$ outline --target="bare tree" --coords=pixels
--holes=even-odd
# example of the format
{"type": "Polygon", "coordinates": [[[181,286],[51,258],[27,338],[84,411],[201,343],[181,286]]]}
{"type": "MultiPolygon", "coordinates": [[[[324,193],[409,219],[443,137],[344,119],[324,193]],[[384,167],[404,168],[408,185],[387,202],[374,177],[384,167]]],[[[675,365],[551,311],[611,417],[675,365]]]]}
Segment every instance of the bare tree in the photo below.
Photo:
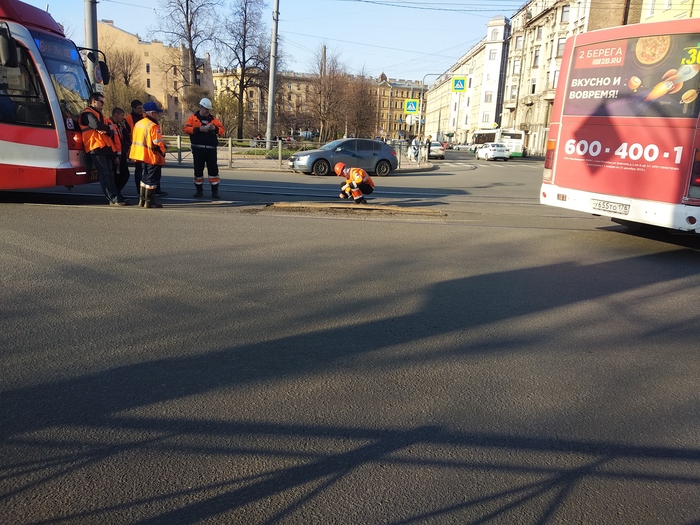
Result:
{"type": "Polygon", "coordinates": [[[167,41],[174,47],[184,46],[188,58],[180,64],[172,64],[180,66],[180,73],[186,93],[188,86],[200,84],[197,71],[197,61],[196,56],[198,51],[214,41],[215,33],[214,26],[218,4],[217,0],[160,0],[161,9],[168,14],[163,20],[160,28],[155,31],[164,35],[167,41]]]}
{"type": "Polygon", "coordinates": [[[375,82],[368,77],[363,70],[360,74],[348,79],[345,103],[345,113],[347,121],[348,132],[356,137],[370,137],[374,135],[376,124],[377,99],[374,95],[375,86],[375,82]]]}
{"type": "Polygon", "coordinates": [[[236,124],[236,138],[243,139],[243,124],[245,120],[245,95],[248,88],[253,87],[266,88],[267,84],[266,77],[269,70],[269,44],[266,40],[267,29],[262,20],[262,14],[265,4],[265,0],[235,0],[232,9],[225,26],[225,34],[220,40],[221,47],[229,54],[230,58],[227,67],[236,72],[238,83],[234,86],[233,95],[237,98],[238,110],[238,116],[236,124]]]}
{"type": "Polygon", "coordinates": [[[315,55],[314,73],[316,78],[313,86],[315,98],[315,116],[319,124],[320,140],[325,141],[336,138],[342,126],[344,127],[344,109],[346,97],[346,88],[348,77],[344,66],[340,61],[339,53],[327,53],[326,46],[322,46],[315,55]]]}
{"type": "Polygon", "coordinates": [[[142,66],[142,61],[140,56],[133,50],[112,46],[109,51],[109,61],[110,75],[113,81],[122,82],[125,86],[129,86],[136,81],[140,81],[140,73],[142,66]]]}

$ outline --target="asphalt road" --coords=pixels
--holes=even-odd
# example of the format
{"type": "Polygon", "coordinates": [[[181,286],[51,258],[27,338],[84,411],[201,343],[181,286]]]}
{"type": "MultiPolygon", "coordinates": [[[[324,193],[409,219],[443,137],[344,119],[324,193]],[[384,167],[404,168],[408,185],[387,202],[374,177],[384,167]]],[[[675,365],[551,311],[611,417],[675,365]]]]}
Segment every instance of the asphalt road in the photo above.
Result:
{"type": "Polygon", "coordinates": [[[0,195],[0,247],[2,310],[0,318],[0,522],[10,524],[69,523],[248,524],[511,523],[700,524],[700,358],[697,341],[700,246],[694,238],[654,232],[631,232],[604,219],[544,208],[537,203],[542,164],[534,159],[490,164],[451,151],[432,171],[380,178],[370,207],[337,206],[337,179],[276,172],[225,172],[221,202],[194,202],[189,169],[167,168],[164,186],[170,193],[162,210],[105,207],[97,187],[0,195]]]}

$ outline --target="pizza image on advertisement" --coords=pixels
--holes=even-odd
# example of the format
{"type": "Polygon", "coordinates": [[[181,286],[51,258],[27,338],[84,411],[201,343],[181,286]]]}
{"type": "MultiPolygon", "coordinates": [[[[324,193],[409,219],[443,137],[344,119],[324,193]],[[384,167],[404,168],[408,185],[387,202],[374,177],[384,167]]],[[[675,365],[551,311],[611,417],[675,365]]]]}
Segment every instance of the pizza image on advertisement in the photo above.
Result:
{"type": "Polygon", "coordinates": [[[636,57],[640,64],[645,65],[651,65],[655,64],[663,59],[669,51],[671,43],[671,39],[669,35],[658,35],[656,36],[642,37],[637,42],[635,50],[636,57]]]}

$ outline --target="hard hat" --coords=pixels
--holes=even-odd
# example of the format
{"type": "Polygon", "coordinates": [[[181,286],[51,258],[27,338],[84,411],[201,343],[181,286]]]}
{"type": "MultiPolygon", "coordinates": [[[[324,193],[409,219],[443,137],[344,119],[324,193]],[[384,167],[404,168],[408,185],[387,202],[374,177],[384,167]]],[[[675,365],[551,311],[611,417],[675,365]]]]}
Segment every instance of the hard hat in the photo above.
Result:
{"type": "Polygon", "coordinates": [[[200,106],[206,109],[211,110],[212,108],[212,104],[209,98],[202,98],[199,103],[199,107],[200,106]]]}
{"type": "Polygon", "coordinates": [[[343,171],[346,166],[344,163],[340,162],[339,162],[335,165],[334,170],[337,176],[341,176],[343,171]]]}

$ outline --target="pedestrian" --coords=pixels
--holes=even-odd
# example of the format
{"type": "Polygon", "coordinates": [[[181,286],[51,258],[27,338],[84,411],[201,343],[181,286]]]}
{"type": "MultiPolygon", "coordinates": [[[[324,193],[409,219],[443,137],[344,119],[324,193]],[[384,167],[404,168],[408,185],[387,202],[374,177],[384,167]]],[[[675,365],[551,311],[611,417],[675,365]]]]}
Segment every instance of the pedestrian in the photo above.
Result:
{"type": "Polygon", "coordinates": [[[143,162],[143,171],[139,191],[139,205],[148,208],[162,208],[161,204],[155,201],[156,192],[161,175],[162,167],[165,163],[165,156],[166,150],[159,123],[160,114],[162,111],[155,102],[148,102],[143,105],[144,117],[135,124],[129,156],[132,160],[143,162]]]}
{"type": "Polygon", "coordinates": [[[113,141],[113,131],[107,123],[102,113],[104,105],[104,96],[100,93],[92,93],[89,98],[89,106],[83,110],[79,118],[79,123],[84,150],[87,154],[86,159],[97,172],[98,179],[105,195],[110,205],[125,206],[129,203],[120,195],[114,180],[114,165],[116,161],[115,147],[113,141]]]}
{"type": "Polygon", "coordinates": [[[111,118],[106,121],[113,131],[113,137],[114,149],[118,162],[114,164],[115,172],[115,184],[120,195],[123,188],[125,187],[130,175],[127,162],[128,158],[127,153],[127,147],[131,147],[128,141],[128,131],[125,119],[125,113],[123,109],[117,107],[113,108],[111,118]]]}
{"type": "Polygon", "coordinates": [[[372,193],[374,189],[374,184],[371,178],[365,170],[361,168],[352,168],[341,162],[335,165],[334,170],[337,176],[343,176],[346,180],[341,186],[341,192],[339,195],[340,199],[352,198],[356,204],[368,204],[364,196],[372,193]]]}
{"type": "MultiPolygon", "coordinates": [[[[129,129],[129,133],[127,151],[130,150],[131,141],[135,124],[143,118],[143,104],[140,100],[136,99],[131,101],[131,113],[126,116],[125,120],[129,129]]],[[[140,191],[140,184],[142,176],[143,166],[143,162],[135,162],[134,181],[138,194],[140,191]]]]}
{"type": "Polygon", "coordinates": [[[206,164],[208,178],[211,188],[213,199],[219,199],[218,191],[220,182],[217,158],[218,137],[224,135],[225,129],[221,122],[211,113],[212,104],[209,98],[202,98],[199,103],[199,110],[188,118],[183,129],[190,137],[194,163],[194,183],[196,191],[193,198],[203,198],[204,168],[206,164]]]}
{"type": "Polygon", "coordinates": [[[421,144],[420,143],[420,139],[416,136],[414,136],[411,144],[412,148],[413,160],[416,162],[418,162],[419,153],[421,144]]]}
{"type": "Polygon", "coordinates": [[[429,135],[428,136],[426,140],[426,159],[428,159],[430,158],[430,154],[432,137],[433,136],[429,135]]]}

